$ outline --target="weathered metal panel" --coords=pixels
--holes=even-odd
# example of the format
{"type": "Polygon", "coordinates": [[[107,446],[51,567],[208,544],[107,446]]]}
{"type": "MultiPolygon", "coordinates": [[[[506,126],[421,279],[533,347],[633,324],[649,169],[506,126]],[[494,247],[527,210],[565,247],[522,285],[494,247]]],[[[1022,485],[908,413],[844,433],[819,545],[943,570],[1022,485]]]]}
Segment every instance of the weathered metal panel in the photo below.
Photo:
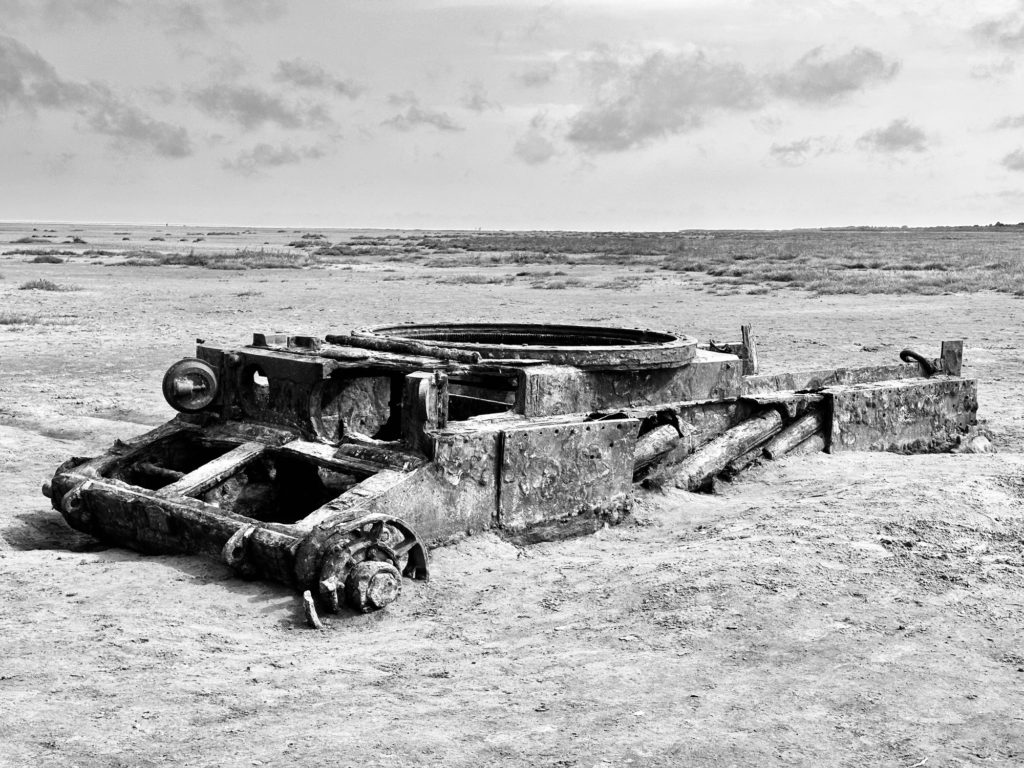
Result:
{"type": "Polygon", "coordinates": [[[955,445],[958,437],[976,423],[977,399],[976,381],[958,378],[935,377],[928,379],[913,379],[828,388],[825,392],[831,400],[832,410],[830,452],[857,450],[871,450],[905,452],[925,452],[946,450],[955,445]]]}
{"type": "Polygon", "coordinates": [[[731,398],[739,394],[742,377],[742,362],[735,356],[700,350],[692,362],[680,368],[631,371],[610,371],[602,372],[584,371],[572,367],[546,365],[523,369],[523,384],[517,409],[527,417],[537,417],[556,414],[639,407],[676,401],[731,398]]]}
{"type": "Polygon", "coordinates": [[[516,531],[551,520],[569,518],[585,512],[611,511],[628,507],[631,496],[633,463],[639,419],[621,419],[528,427],[504,432],[501,462],[498,505],[498,523],[507,530],[516,531]]]}
{"type": "Polygon", "coordinates": [[[852,368],[839,368],[775,374],[765,374],[744,377],[741,386],[741,394],[747,396],[767,394],[780,391],[818,391],[827,387],[914,378],[921,378],[923,370],[919,363],[896,363],[879,366],[867,366],[852,368]]]}

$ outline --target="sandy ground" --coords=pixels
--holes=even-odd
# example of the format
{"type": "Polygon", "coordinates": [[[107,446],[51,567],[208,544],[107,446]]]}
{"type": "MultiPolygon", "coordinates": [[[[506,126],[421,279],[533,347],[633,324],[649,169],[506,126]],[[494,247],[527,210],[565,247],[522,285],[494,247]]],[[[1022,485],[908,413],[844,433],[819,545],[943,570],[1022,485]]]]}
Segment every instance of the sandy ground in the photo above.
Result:
{"type": "MultiPolygon", "coordinates": [[[[899,766],[1024,765],[1024,365],[1020,329],[1024,301],[1001,295],[812,297],[792,290],[760,295],[718,292],[711,283],[656,273],[635,290],[536,290],[524,285],[461,285],[436,282],[441,270],[378,268],[233,271],[31,264],[11,255],[0,260],[0,310],[34,314],[41,322],[0,329],[0,766],[232,766],[265,765],[400,766],[899,766]],[[890,361],[907,345],[934,357],[943,338],[965,338],[965,374],[979,379],[981,413],[998,452],[904,457],[886,454],[793,457],[755,470],[714,496],[673,493],[640,497],[634,522],[584,538],[520,549],[489,534],[434,551],[430,583],[407,583],[401,600],[377,615],[335,617],[323,633],[305,628],[296,596],[283,586],[239,581],[218,563],[189,557],[146,557],[102,546],[68,528],[39,493],[40,483],[69,455],[93,455],[172,416],[158,388],[166,366],[191,352],[194,338],[242,344],[257,330],[289,330],[319,335],[368,323],[426,320],[594,322],[676,329],[704,338],[734,338],[742,321],[758,330],[763,371],[890,361]],[[17,289],[36,277],[83,288],[63,293],[17,289]]],[[[602,278],[630,272],[614,266],[602,278]]]]}

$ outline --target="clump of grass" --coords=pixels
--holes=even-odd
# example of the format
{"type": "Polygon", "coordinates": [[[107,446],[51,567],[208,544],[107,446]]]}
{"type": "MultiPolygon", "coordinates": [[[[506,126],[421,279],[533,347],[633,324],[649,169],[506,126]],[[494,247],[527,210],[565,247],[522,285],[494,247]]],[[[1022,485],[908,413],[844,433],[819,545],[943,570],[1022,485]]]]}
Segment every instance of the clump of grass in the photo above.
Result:
{"type": "Polygon", "coordinates": [[[513,281],[514,277],[505,275],[462,274],[464,275],[455,275],[438,278],[435,282],[446,284],[488,284],[492,285],[501,284],[507,284],[513,281]]]}
{"type": "Polygon", "coordinates": [[[53,253],[43,253],[35,256],[31,261],[31,263],[57,264],[64,263],[64,259],[53,253]]]}
{"type": "Polygon", "coordinates": [[[24,283],[18,287],[21,290],[37,290],[57,292],[69,292],[81,290],[81,287],[76,285],[65,285],[59,284],[47,279],[37,279],[24,283]]]}
{"type": "Polygon", "coordinates": [[[7,311],[0,311],[0,325],[6,326],[27,325],[35,324],[39,322],[39,316],[7,311]]]}
{"type": "Polygon", "coordinates": [[[569,277],[562,279],[552,279],[532,282],[530,287],[535,289],[554,290],[560,290],[572,287],[580,287],[587,284],[579,278],[569,277]]]}
{"type": "Polygon", "coordinates": [[[635,290],[644,282],[644,278],[621,276],[613,279],[595,284],[593,287],[601,289],[618,290],[635,290]]]}

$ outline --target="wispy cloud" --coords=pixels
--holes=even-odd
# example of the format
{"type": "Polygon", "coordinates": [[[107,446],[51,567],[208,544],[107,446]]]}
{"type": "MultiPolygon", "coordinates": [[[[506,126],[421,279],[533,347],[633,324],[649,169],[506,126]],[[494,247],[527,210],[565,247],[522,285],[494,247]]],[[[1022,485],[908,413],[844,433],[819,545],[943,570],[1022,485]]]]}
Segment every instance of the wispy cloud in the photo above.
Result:
{"type": "Polygon", "coordinates": [[[772,90],[777,94],[803,103],[822,103],[835,101],[872,85],[890,80],[899,72],[900,64],[896,61],[888,59],[879,52],[869,48],[856,47],[845,53],[829,57],[821,46],[810,51],[802,57],[789,69],[770,78],[772,90]]]}
{"type": "Polygon", "coordinates": [[[999,129],[1011,129],[1024,128],[1024,114],[1004,116],[994,124],[994,128],[999,129]]]}
{"type": "Polygon", "coordinates": [[[60,27],[82,23],[105,23],[123,19],[126,14],[137,12],[142,18],[156,21],[164,26],[165,31],[180,33],[208,33],[215,23],[241,24],[262,23],[275,20],[284,15],[287,9],[286,0],[220,0],[216,2],[197,2],[193,0],[0,0],[0,13],[13,18],[34,17],[49,25],[60,27]]]}
{"type": "Polygon", "coordinates": [[[226,20],[232,23],[258,23],[277,20],[285,14],[288,6],[286,0],[221,0],[221,4],[226,20]]]}
{"type": "Polygon", "coordinates": [[[224,168],[247,175],[253,174],[266,169],[296,164],[308,159],[318,159],[325,155],[324,149],[318,146],[291,147],[283,145],[275,146],[268,143],[259,143],[250,150],[239,153],[236,157],[226,160],[222,164],[224,168]]]}
{"type": "Polygon", "coordinates": [[[290,84],[301,88],[328,91],[354,99],[362,93],[363,89],[356,81],[339,78],[331,74],[318,64],[297,59],[280,61],[274,76],[275,81],[290,84]]]}
{"type": "Polygon", "coordinates": [[[155,119],[137,106],[126,101],[102,83],[79,83],[61,78],[54,67],[38,54],[11,37],[0,36],[0,110],[18,107],[34,115],[39,108],[70,111],[83,115],[86,124],[93,132],[111,137],[119,147],[147,149],[157,155],[172,158],[186,157],[192,153],[192,146],[186,128],[155,119]]]}
{"type": "Polygon", "coordinates": [[[545,133],[546,123],[546,116],[542,112],[532,118],[529,130],[519,138],[513,149],[514,156],[528,165],[542,165],[554,157],[557,152],[555,146],[545,133]]]}
{"type": "Polygon", "coordinates": [[[520,84],[528,88],[538,88],[546,86],[554,79],[558,72],[558,65],[553,61],[545,61],[536,63],[517,73],[514,77],[520,84]]]}
{"type": "Polygon", "coordinates": [[[319,127],[331,123],[330,116],[322,104],[290,104],[281,97],[258,87],[230,84],[217,84],[190,92],[189,98],[201,111],[213,117],[234,122],[248,131],[269,123],[288,129],[319,127]]]}
{"type": "Polygon", "coordinates": [[[477,81],[468,84],[466,91],[461,98],[461,105],[472,111],[481,112],[503,109],[500,104],[489,99],[482,83],[477,81]]]}
{"type": "Polygon", "coordinates": [[[830,148],[823,137],[808,137],[784,144],[773,143],[769,150],[769,154],[778,164],[789,167],[796,167],[804,165],[808,160],[834,150],[834,148],[830,148]]]}
{"type": "Polygon", "coordinates": [[[979,80],[998,80],[1011,76],[1016,70],[1016,63],[1013,58],[1007,56],[993,62],[977,64],[971,68],[969,73],[971,78],[979,80]]]}
{"type": "Polygon", "coordinates": [[[1024,49],[1024,18],[1021,13],[1012,13],[1000,17],[988,20],[974,26],[972,32],[975,38],[984,44],[1010,50],[1017,50],[1024,49]]]}
{"type": "Polygon", "coordinates": [[[400,94],[394,94],[388,97],[389,103],[395,106],[404,106],[406,110],[381,123],[401,131],[410,131],[420,126],[430,126],[445,132],[455,132],[465,130],[462,126],[457,123],[446,113],[421,107],[418,98],[410,92],[400,94]]]}
{"type": "Polygon", "coordinates": [[[1012,171],[1024,172],[1024,149],[1017,149],[1004,156],[1001,162],[1002,166],[1012,171]]]}
{"type": "Polygon", "coordinates": [[[923,130],[911,124],[905,119],[896,119],[883,128],[873,129],[863,134],[857,141],[857,146],[865,150],[882,153],[923,152],[928,148],[927,136],[923,130]]]}

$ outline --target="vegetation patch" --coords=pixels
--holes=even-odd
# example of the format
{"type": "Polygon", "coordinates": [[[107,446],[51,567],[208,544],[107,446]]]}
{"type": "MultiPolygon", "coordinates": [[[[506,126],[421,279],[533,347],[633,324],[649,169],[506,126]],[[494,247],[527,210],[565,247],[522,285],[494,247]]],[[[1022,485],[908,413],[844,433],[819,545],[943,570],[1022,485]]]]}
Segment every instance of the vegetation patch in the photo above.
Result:
{"type": "Polygon", "coordinates": [[[47,279],[37,279],[21,284],[18,289],[25,290],[36,290],[58,292],[69,292],[81,290],[81,287],[76,285],[65,285],[59,284],[47,279]]]}
{"type": "Polygon", "coordinates": [[[0,326],[6,326],[29,325],[35,324],[39,322],[39,316],[7,311],[0,311],[0,326]]]}

